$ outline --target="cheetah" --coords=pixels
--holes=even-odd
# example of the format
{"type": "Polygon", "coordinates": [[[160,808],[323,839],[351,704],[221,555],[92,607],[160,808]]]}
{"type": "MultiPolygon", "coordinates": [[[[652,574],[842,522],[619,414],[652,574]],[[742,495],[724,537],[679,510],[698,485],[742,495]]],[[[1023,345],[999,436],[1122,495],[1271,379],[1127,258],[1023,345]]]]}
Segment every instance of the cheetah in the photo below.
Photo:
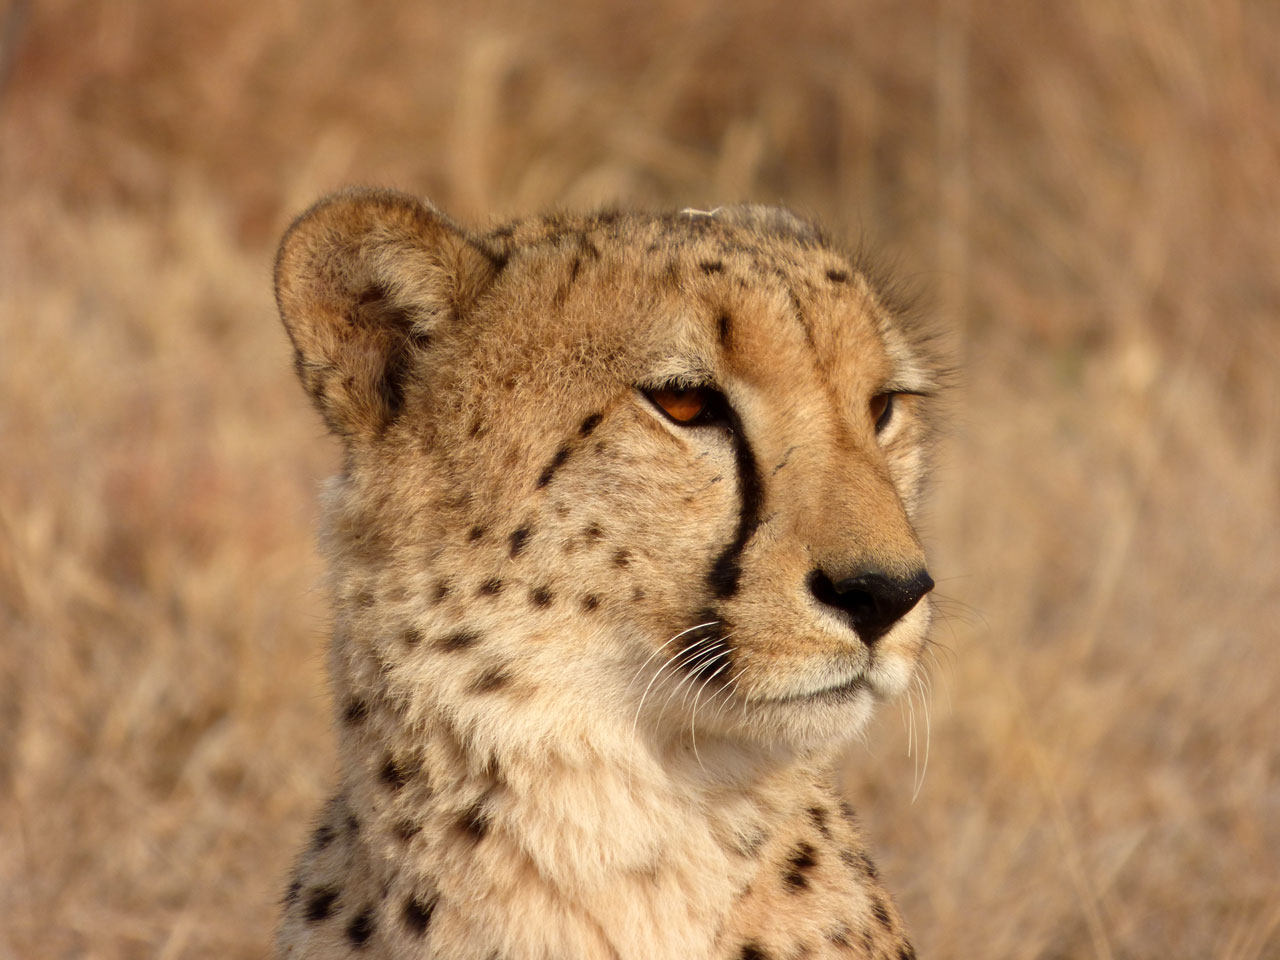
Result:
{"type": "Polygon", "coordinates": [[[277,947],[279,957],[414,957],[459,960],[779,960],[802,957],[915,957],[899,913],[873,865],[835,774],[846,743],[864,728],[874,704],[905,689],[926,644],[932,582],[915,528],[944,373],[926,325],[910,319],[859,259],[841,252],[817,227],[778,207],[740,206],[657,215],[615,211],[527,219],[471,234],[418,198],[363,188],[322,199],[286,232],[275,266],[276,297],[303,386],[343,450],[342,470],[323,493],[334,620],[329,656],[340,774],[285,893],[277,947]]]}

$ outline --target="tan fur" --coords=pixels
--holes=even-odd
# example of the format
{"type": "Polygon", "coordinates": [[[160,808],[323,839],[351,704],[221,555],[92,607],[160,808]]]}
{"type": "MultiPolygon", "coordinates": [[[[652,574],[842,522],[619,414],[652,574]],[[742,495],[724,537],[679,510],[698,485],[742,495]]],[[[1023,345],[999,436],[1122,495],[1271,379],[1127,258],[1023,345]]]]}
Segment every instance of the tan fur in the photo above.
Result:
{"type": "Polygon", "coordinates": [[[874,702],[907,685],[925,642],[929,600],[921,600],[872,647],[810,592],[807,578],[819,568],[838,580],[869,568],[907,578],[925,562],[914,528],[938,369],[921,334],[883,302],[861,269],[810,225],[773,208],[536,218],[472,237],[417,200],[389,192],[351,191],[321,202],[290,228],[276,264],[277,295],[304,385],[345,447],[346,469],[329,487],[327,540],[336,602],[331,662],[342,774],[286,896],[279,955],[592,960],[912,956],[898,912],[881,886],[832,773],[842,745],[862,728],[874,702]],[[641,390],[669,384],[715,384],[738,419],[693,427],[671,423],[641,390]],[[897,391],[889,426],[877,435],[869,399],[897,391]]]}

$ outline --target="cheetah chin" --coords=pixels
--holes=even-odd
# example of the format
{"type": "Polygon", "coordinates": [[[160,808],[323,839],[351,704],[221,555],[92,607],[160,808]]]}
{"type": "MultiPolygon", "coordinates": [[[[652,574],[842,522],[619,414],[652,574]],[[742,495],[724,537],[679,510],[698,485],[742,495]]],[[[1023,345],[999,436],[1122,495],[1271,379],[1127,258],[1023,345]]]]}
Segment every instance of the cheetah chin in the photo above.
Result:
{"type": "Polygon", "coordinates": [[[915,527],[945,374],[929,333],[859,259],[842,252],[816,227],[777,207],[735,206],[660,215],[614,212],[536,217],[472,234],[412,196],[354,189],[319,202],[287,231],[275,266],[276,295],[302,384],[344,452],[343,469],[324,493],[334,624],[329,660],[339,747],[338,781],[289,883],[277,945],[280,957],[378,956],[492,960],[770,960],[788,957],[914,957],[901,922],[836,783],[842,748],[882,701],[910,685],[927,642],[932,584],[915,527]]]}

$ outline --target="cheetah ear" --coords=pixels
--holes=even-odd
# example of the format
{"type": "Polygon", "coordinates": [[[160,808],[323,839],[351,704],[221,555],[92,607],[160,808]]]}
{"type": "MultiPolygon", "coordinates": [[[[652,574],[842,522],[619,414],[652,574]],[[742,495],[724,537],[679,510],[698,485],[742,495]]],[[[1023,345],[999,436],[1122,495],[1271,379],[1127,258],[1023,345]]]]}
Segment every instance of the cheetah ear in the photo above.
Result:
{"type": "Polygon", "coordinates": [[[499,268],[497,260],[437,211],[414,197],[387,190],[352,189],[327,197],[305,213],[285,233],[275,264],[275,293],[282,320],[295,349],[296,368],[305,390],[313,399],[331,430],[345,439],[381,435],[405,405],[404,382],[442,321],[465,314],[499,268]]]}

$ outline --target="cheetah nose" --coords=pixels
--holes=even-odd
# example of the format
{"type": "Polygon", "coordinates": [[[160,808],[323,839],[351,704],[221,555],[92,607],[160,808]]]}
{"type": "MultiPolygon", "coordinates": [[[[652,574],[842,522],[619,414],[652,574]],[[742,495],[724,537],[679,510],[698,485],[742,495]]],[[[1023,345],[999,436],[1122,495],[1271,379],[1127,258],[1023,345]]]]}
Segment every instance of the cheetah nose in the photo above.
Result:
{"type": "Polygon", "coordinates": [[[816,569],[809,576],[809,586],[812,593],[819,601],[844,613],[864,643],[872,647],[893,625],[910,611],[934,586],[934,580],[922,569],[909,578],[894,578],[872,570],[834,582],[822,569],[816,569]]]}

